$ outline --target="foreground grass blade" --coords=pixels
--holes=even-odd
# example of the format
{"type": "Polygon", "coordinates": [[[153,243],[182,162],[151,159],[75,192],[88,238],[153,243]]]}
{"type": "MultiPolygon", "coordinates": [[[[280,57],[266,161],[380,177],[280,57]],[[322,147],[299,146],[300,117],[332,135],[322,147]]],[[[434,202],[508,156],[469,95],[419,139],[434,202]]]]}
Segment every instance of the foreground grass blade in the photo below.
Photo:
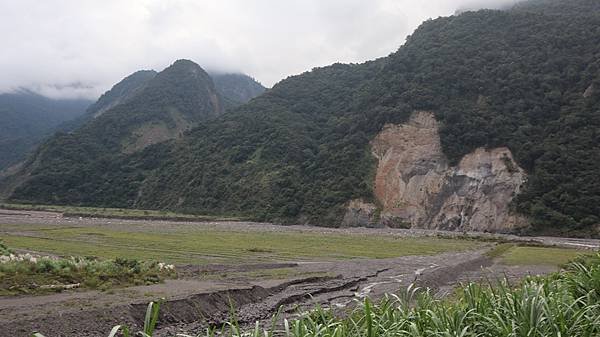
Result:
{"type": "Polygon", "coordinates": [[[113,328],[109,334],[108,337],[115,337],[119,331],[121,331],[123,336],[124,337],[129,337],[129,330],[127,327],[120,325],[118,325],[114,327],[113,328]]]}
{"type": "Polygon", "coordinates": [[[153,335],[158,319],[160,306],[160,302],[150,302],[147,308],[144,323],[143,334],[148,337],[150,337],[153,335]]]}

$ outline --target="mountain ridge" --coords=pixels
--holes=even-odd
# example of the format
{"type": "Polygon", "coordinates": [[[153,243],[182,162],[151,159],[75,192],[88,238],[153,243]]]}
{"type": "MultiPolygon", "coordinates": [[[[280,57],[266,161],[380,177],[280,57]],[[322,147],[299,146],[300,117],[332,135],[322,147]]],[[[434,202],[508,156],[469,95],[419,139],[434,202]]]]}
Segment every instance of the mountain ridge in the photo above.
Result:
{"type": "Polygon", "coordinates": [[[44,138],[52,134],[55,130],[60,129],[62,123],[75,119],[84,114],[86,109],[92,102],[85,99],[51,99],[28,90],[23,89],[16,92],[0,94],[0,171],[23,160],[28,153],[44,138]]]}
{"type": "MultiPolygon", "coordinates": [[[[60,190],[69,184],[84,180],[85,174],[99,165],[112,167],[115,172],[121,172],[114,164],[135,153],[143,150],[147,147],[179,137],[191,127],[204,119],[213,118],[223,113],[225,108],[220,95],[216,90],[210,76],[197,64],[188,60],[178,60],[160,73],[152,71],[139,71],[127,77],[117,84],[97,101],[78,122],[79,126],[71,127],[49,139],[23,165],[20,172],[4,181],[4,194],[10,194],[14,188],[22,184],[28,184],[31,179],[35,181],[41,175],[51,175],[51,179],[44,178],[37,182],[45,188],[60,190]]],[[[55,198],[52,194],[45,194],[51,203],[55,198]]],[[[87,200],[83,195],[80,199],[87,200]]]]}

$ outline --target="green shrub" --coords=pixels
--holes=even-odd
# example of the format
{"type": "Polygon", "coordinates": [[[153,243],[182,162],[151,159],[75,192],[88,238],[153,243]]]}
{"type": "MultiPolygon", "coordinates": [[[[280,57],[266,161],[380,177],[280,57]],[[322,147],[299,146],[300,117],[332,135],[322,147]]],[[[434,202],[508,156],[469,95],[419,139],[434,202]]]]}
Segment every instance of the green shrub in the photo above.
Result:
{"type": "Polygon", "coordinates": [[[28,255],[12,256],[13,260],[0,263],[0,294],[7,295],[13,295],[23,293],[37,293],[49,291],[60,291],[66,286],[78,284],[78,287],[93,289],[107,290],[111,288],[132,285],[150,284],[159,283],[167,277],[175,276],[174,266],[158,263],[119,258],[112,260],[99,260],[91,258],[79,258],[73,257],[67,258],[35,257],[28,255]]]}
{"type": "Polygon", "coordinates": [[[3,242],[4,241],[0,240],[0,256],[7,255],[9,255],[13,253],[3,242]]]}

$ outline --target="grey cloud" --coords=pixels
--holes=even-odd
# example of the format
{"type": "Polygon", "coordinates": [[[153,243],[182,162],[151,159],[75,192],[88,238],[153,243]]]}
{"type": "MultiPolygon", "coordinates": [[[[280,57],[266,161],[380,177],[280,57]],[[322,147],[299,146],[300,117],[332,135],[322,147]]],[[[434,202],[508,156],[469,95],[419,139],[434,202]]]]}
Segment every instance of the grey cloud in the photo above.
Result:
{"type": "Polygon", "coordinates": [[[178,58],[192,59],[208,69],[219,71],[241,71],[253,76],[264,84],[270,86],[287,76],[336,62],[359,62],[384,56],[396,50],[420,23],[429,18],[453,14],[458,10],[499,7],[514,3],[514,0],[280,0],[226,0],[220,1],[198,0],[151,0],[129,1],[114,0],[92,1],[68,0],[21,0],[0,2],[0,29],[4,32],[2,36],[3,51],[0,55],[0,92],[26,87],[51,97],[96,97],[126,75],[140,69],[162,69],[178,58]]]}

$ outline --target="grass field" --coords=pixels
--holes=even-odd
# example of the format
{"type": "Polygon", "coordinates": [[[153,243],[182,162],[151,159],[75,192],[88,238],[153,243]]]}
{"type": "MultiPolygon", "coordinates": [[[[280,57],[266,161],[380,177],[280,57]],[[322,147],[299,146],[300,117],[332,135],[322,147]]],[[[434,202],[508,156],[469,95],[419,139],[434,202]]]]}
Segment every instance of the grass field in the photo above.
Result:
{"type": "Polygon", "coordinates": [[[561,266],[573,260],[578,256],[592,253],[579,250],[563,248],[543,247],[515,246],[506,251],[502,256],[501,261],[506,264],[511,265],[548,265],[561,266]]]}
{"type": "Polygon", "coordinates": [[[474,241],[454,239],[422,238],[402,238],[386,236],[365,236],[340,233],[288,232],[226,231],[207,229],[195,229],[187,231],[166,232],[130,230],[109,227],[52,227],[0,224],[0,231],[4,231],[2,238],[9,247],[63,255],[93,256],[103,258],[126,257],[140,259],[150,259],[174,263],[240,263],[270,261],[334,259],[369,258],[386,258],[410,255],[429,255],[452,251],[461,251],[477,247],[481,244],[474,241]]]}
{"type": "Polygon", "coordinates": [[[508,265],[532,266],[536,265],[541,266],[553,266],[560,267],[580,256],[588,256],[596,253],[592,251],[565,248],[537,246],[523,245],[508,243],[498,245],[486,253],[487,256],[503,264],[508,265]]]}

